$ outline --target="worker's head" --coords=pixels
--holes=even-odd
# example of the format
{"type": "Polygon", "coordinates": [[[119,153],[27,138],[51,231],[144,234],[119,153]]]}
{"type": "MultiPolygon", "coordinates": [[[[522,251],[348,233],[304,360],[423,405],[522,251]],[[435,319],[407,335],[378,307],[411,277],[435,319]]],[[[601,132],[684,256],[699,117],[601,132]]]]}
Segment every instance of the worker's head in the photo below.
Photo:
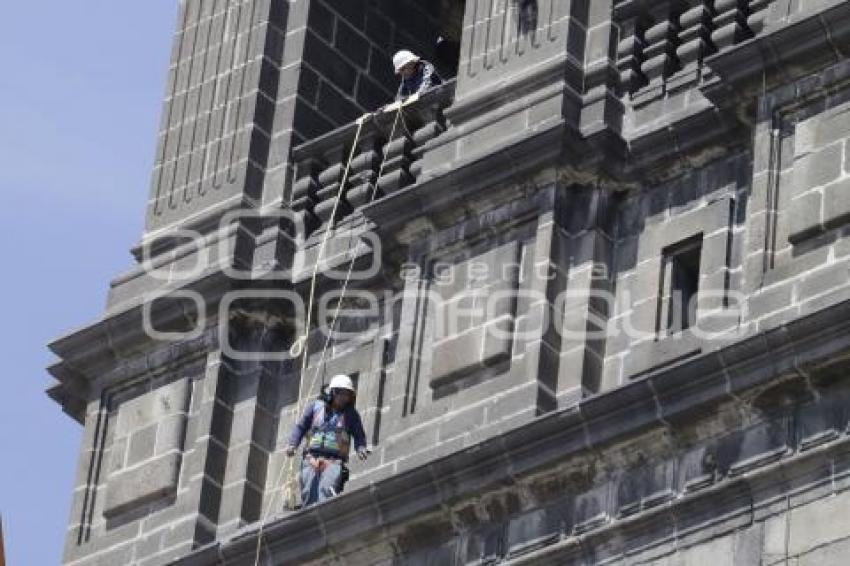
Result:
{"type": "Polygon", "coordinates": [[[352,381],[347,375],[341,374],[333,377],[329,385],[329,389],[331,394],[331,402],[334,407],[338,409],[345,408],[353,402],[355,395],[355,389],[352,381]]]}
{"type": "Polygon", "coordinates": [[[410,51],[406,50],[398,51],[393,58],[393,63],[396,74],[401,76],[404,79],[410,78],[415,72],[420,59],[419,57],[410,51]]]}

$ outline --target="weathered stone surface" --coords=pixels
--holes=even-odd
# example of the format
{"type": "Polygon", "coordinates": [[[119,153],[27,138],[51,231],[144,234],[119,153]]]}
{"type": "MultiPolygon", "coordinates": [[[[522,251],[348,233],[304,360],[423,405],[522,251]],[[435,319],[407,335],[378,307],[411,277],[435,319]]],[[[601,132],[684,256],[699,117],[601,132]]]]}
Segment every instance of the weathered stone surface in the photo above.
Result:
{"type": "Polygon", "coordinates": [[[438,387],[461,375],[469,375],[475,368],[490,366],[506,360],[511,352],[515,302],[514,294],[517,288],[518,264],[518,247],[515,241],[442,270],[438,277],[437,288],[443,303],[436,306],[436,324],[443,326],[433,345],[432,387],[438,387]],[[461,331],[456,334],[451,331],[456,329],[461,331]]]}
{"type": "Polygon", "coordinates": [[[163,419],[174,414],[185,413],[189,390],[189,383],[185,380],[178,380],[171,384],[143,394],[136,398],[124,402],[119,405],[116,427],[116,437],[123,437],[148,426],[160,423],[163,419]]]}
{"type": "Polygon", "coordinates": [[[108,517],[120,514],[148,502],[175,494],[181,460],[181,453],[171,453],[139,466],[120,471],[110,476],[104,513],[108,517]]]}
{"type": "Polygon", "coordinates": [[[85,428],[63,561],[69,564],[254,564],[262,521],[262,563],[544,564],[839,564],[846,555],[850,438],[850,284],[846,225],[850,219],[850,63],[850,4],[843,2],[575,2],[512,0],[445,2],[322,0],[215,2],[182,1],[143,244],[134,251],[141,264],[113,282],[105,318],[55,342],[52,397],[85,428]],[[372,455],[366,462],[351,461],[352,480],[342,495],[311,509],[293,509],[294,461],[284,455],[293,422],[331,375],[351,374],[372,455]],[[398,84],[390,60],[397,48],[411,48],[444,69],[448,83],[400,109],[353,120],[391,100],[398,84]],[[317,305],[304,341],[306,363],[284,355],[302,334],[315,264],[317,305]],[[696,315],[687,328],[677,322],[676,293],[695,297],[696,315]],[[331,335],[318,325],[329,324],[341,290],[346,296],[331,335]],[[178,332],[169,341],[147,335],[148,324],[178,332]],[[168,289],[171,295],[152,302],[148,294],[168,289]]]}
{"type": "Polygon", "coordinates": [[[791,510],[789,514],[788,541],[788,556],[801,556],[816,548],[847,538],[850,534],[850,523],[845,513],[850,497],[846,492],[830,498],[805,505],[791,510]]]}
{"type": "Polygon", "coordinates": [[[185,433],[190,389],[189,380],[179,380],[119,404],[110,458],[112,463],[107,480],[107,492],[104,514],[108,517],[116,516],[153,501],[175,495],[182,457],[183,441],[185,433]]]}

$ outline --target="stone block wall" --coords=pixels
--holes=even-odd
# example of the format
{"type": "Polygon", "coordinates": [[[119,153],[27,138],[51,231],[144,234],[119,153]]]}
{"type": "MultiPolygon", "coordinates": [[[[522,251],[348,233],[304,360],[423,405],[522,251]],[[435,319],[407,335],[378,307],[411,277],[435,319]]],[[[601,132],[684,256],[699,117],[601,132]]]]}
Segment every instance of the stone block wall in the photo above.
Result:
{"type": "Polygon", "coordinates": [[[847,91],[843,85],[847,72],[847,64],[839,64],[823,74],[802,79],[766,92],[754,138],[753,186],[751,199],[750,234],[746,250],[747,291],[751,294],[748,305],[750,318],[761,328],[774,327],[794,317],[809,313],[841,299],[849,268],[843,237],[848,219],[844,205],[845,195],[839,190],[847,175],[842,153],[848,133],[838,133],[847,125],[843,117],[847,91]]]}
{"type": "MultiPolygon", "coordinates": [[[[721,356],[703,356],[698,377],[688,368],[656,377],[583,402],[578,411],[550,415],[508,432],[456,457],[438,459],[342,497],[332,503],[282,517],[269,527],[266,556],[273,563],[303,560],[341,559],[354,565],[396,560],[411,564],[469,564],[510,561],[533,564],[689,564],[710,552],[729,564],[776,563],[797,559],[804,563],[841,564],[836,555],[848,526],[837,514],[848,488],[848,387],[842,377],[846,360],[794,367],[794,354],[786,348],[800,337],[830,345],[846,330],[846,306],[839,314],[798,321],[786,329],[743,341],[721,356]],[[328,541],[310,541],[316,528],[327,529],[328,541]],[[769,359],[777,373],[762,370],[769,359]],[[820,526],[819,513],[832,520],[820,526]]],[[[193,556],[202,564],[221,556],[239,565],[253,559],[252,530],[193,556]]]]}
{"type": "MultiPolygon", "coordinates": [[[[466,1],[458,82],[404,111],[430,115],[405,135],[386,141],[380,118],[366,126],[339,215],[330,218],[358,115],[393,95],[389,55],[403,45],[424,53],[458,3],[240,0],[203,2],[183,1],[145,243],[165,277],[155,277],[144,264],[114,282],[106,318],[51,345],[62,360],[50,369],[59,381],[50,394],[86,426],[64,559],[68,564],[251,564],[261,521],[267,562],[428,563],[697,563],[709,556],[734,564],[838,561],[847,529],[837,513],[847,487],[847,387],[850,201],[845,194],[850,174],[850,72],[843,41],[850,38],[850,9],[845,2],[466,1]],[[284,448],[295,417],[336,372],[353,376],[372,454],[367,463],[352,463],[352,480],[342,497],[308,510],[285,508],[292,483],[284,448]],[[379,268],[346,284],[347,302],[335,338],[309,327],[306,366],[281,356],[302,333],[305,311],[278,301],[307,301],[311,269],[322,259],[317,296],[343,288],[339,274],[372,262],[379,268]],[[150,318],[182,339],[157,340],[145,330],[150,318]],[[217,218],[239,208],[254,213],[215,230],[217,218]],[[378,175],[382,152],[390,156],[392,180],[378,175]],[[177,225],[201,231],[201,241],[189,243],[177,225]],[[208,171],[195,165],[214,155],[225,159],[208,171]],[[334,237],[319,259],[320,240],[329,229],[334,237]],[[292,226],[307,216],[314,220],[300,233],[292,226]],[[205,253],[204,269],[183,278],[205,253]],[[150,292],[170,292],[150,306],[150,292]]],[[[336,304],[331,299],[311,320],[323,321],[336,304]]]]}
{"type": "MultiPolygon", "coordinates": [[[[781,187],[787,187],[787,201],[782,202],[789,208],[783,218],[787,218],[787,243],[799,245],[807,240],[846,222],[849,211],[847,199],[847,171],[845,162],[847,134],[850,123],[850,90],[845,88],[802,105],[795,102],[792,108],[775,107],[775,126],[781,138],[775,141],[779,154],[771,164],[778,172],[775,182],[781,187]]],[[[787,250],[779,249],[780,254],[787,250]]]]}
{"type": "MultiPolygon", "coordinates": [[[[438,456],[452,454],[559,407],[573,406],[579,399],[600,390],[604,357],[604,333],[609,307],[592,294],[611,289],[608,268],[613,246],[613,201],[605,191],[562,186],[550,179],[534,192],[518,197],[510,184],[474,198],[482,216],[472,220],[449,209],[434,217],[438,224],[408,243],[412,254],[396,274],[397,279],[390,287],[353,280],[348,291],[354,301],[362,293],[375,293],[381,301],[373,306],[368,299],[343,317],[338,328],[348,333],[324,346],[325,336],[317,332],[310,342],[308,371],[301,379],[301,405],[282,407],[277,449],[283,450],[296,411],[317,394],[319,385],[340,371],[357,376],[358,402],[374,452],[368,463],[352,465],[352,489],[419,465],[438,456]],[[565,288],[573,292],[567,298],[558,296],[565,288]],[[570,326],[562,338],[561,326],[570,326]]],[[[337,273],[346,269],[344,253],[326,252],[337,273]]]]}
{"type": "Polygon", "coordinates": [[[538,2],[519,2],[512,0],[499,0],[492,2],[485,0],[469,0],[467,4],[459,73],[459,101],[467,96],[499,81],[501,77],[528,69],[528,61],[533,60],[537,64],[553,58],[558,59],[568,55],[578,62],[584,62],[583,27],[587,22],[587,2],[582,0],[575,2],[560,2],[549,0],[538,2]]]}
{"type": "Polygon", "coordinates": [[[178,224],[193,229],[203,226],[203,217],[230,209],[283,199],[291,164],[288,158],[292,146],[318,136],[392,100],[398,84],[390,61],[394,51],[405,46],[431,58],[443,28],[459,25],[451,20],[458,12],[437,2],[340,2],[321,0],[197,1],[181,0],[154,170],[144,244],[160,249],[165,244],[151,239],[158,230],[178,224]]]}
{"type": "Polygon", "coordinates": [[[434,276],[439,299],[431,313],[435,318],[435,331],[432,348],[433,363],[429,386],[434,390],[463,377],[473,375],[476,371],[505,361],[511,353],[511,339],[514,327],[514,307],[518,280],[519,262],[517,242],[510,242],[473,257],[455,262],[451,267],[444,267],[434,276]]]}
{"type": "Polygon", "coordinates": [[[115,419],[115,429],[110,450],[109,475],[104,515],[109,519],[150,501],[172,496],[176,491],[183,451],[189,396],[188,381],[178,381],[173,384],[161,387],[120,404],[115,419]]]}
{"type": "Polygon", "coordinates": [[[214,392],[205,376],[204,360],[198,360],[166,375],[110,391],[104,399],[90,402],[86,415],[86,426],[65,551],[65,561],[104,564],[128,563],[155,564],[184,554],[215,537],[215,516],[210,507],[214,500],[209,491],[222,482],[212,461],[221,462],[223,441],[209,426],[213,413],[208,391],[214,392]]]}
{"type": "Polygon", "coordinates": [[[698,353],[715,342],[726,332],[739,330],[745,301],[742,297],[743,272],[742,259],[750,188],[746,180],[749,174],[748,155],[737,155],[717,161],[631,196],[620,198],[614,258],[616,300],[608,330],[609,339],[606,346],[605,387],[614,387],[647,371],[698,353]],[[689,310],[687,304],[674,304],[690,319],[685,328],[669,328],[667,314],[672,301],[687,303],[691,296],[682,295],[671,279],[665,259],[668,251],[688,242],[694,242],[697,269],[690,275],[699,292],[689,310]]]}
{"type": "MultiPolygon", "coordinates": [[[[598,45],[609,41],[612,28],[609,2],[590,3],[585,0],[574,2],[507,0],[471,0],[466,3],[455,103],[445,114],[455,128],[439,139],[425,156],[422,167],[426,178],[440,175],[501,147],[512,146],[524,131],[547,132],[565,121],[577,127],[582,118],[580,105],[576,99],[584,86],[587,57],[600,57],[598,45]],[[586,51],[588,28],[595,28],[593,51],[586,51]],[[507,75],[511,84],[507,87],[507,75]]],[[[551,140],[546,150],[556,150],[562,140],[551,140]]]]}
{"type": "MultiPolygon", "coordinates": [[[[419,255],[407,265],[407,276],[381,307],[377,317],[364,322],[363,337],[338,344],[329,354],[324,376],[340,370],[358,375],[359,393],[358,404],[374,442],[372,459],[365,465],[353,465],[353,485],[359,485],[413,467],[438,455],[460,450],[496,433],[508,424],[530,420],[539,412],[538,406],[551,396],[537,378],[535,368],[547,362],[535,310],[537,297],[512,297],[514,291],[530,291],[546,282],[536,276],[535,265],[547,264],[552,221],[531,216],[519,223],[502,214],[500,220],[463,223],[443,231],[434,241],[422,240],[419,255]],[[479,233],[484,238],[472,247],[458,236],[479,233]],[[500,226],[501,236],[495,239],[485,235],[500,226]],[[482,287],[494,291],[486,299],[479,293],[482,287]],[[491,301],[499,290],[502,298],[491,301]]],[[[308,368],[309,381],[302,381],[302,395],[314,396],[318,386],[312,379],[317,368],[308,368]]],[[[537,206],[516,201],[505,208],[537,206]]],[[[281,422],[291,423],[291,418],[282,417],[281,422]]]]}
{"type": "Polygon", "coordinates": [[[211,206],[247,197],[253,199],[261,198],[278,88],[278,77],[284,49],[288,10],[285,3],[263,0],[215,1],[183,0],[180,6],[159,136],[145,231],[151,232],[180,221],[211,206]]]}
{"type": "Polygon", "coordinates": [[[363,113],[373,111],[393,100],[399,83],[392,66],[392,56],[398,49],[409,49],[431,60],[438,40],[441,35],[441,6],[439,2],[385,1],[378,2],[330,0],[315,0],[311,5],[301,73],[305,101],[313,112],[303,110],[296,128],[302,142],[354,120],[363,113]]]}

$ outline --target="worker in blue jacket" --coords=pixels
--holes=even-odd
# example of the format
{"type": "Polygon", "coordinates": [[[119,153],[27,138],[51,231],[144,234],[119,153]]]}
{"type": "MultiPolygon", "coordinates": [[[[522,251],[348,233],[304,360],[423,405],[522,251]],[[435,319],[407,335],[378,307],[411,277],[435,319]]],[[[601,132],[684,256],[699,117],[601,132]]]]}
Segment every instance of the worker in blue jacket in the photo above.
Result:
{"type": "Polygon", "coordinates": [[[366,460],[368,454],[362,420],[355,407],[355,390],[351,379],[346,375],[336,375],[330,382],[327,395],[311,403],[294,427],[291,433],[287,453],[290,457],[294,456],[301,441],[305,441],[300,473],[301,500],[304,507],[326,500],[340,493],[347,478],[347,465],[352,439],[357,456],[362,460],[366,460]]]}

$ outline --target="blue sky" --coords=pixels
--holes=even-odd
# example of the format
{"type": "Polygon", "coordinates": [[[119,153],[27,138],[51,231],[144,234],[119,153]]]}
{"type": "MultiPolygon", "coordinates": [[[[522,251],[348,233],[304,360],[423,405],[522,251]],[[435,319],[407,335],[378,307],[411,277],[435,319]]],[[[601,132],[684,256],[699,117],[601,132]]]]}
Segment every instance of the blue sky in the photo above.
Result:
{"type": "Polygon", "coordinates": [[[82,429],[43,394],[52,381],[44,368],[54,360],[45,344],[101,316],[109,280],[133,265],[128,251],[141,235],[177,0],[146,0],[142,2],[95,0],[80,2],[49,0],[42,2],[7,2],[3,8],[3,32],[0,37],[0,185],[0,251],[2,259],[0,290],[4,301],[0,337],[3,364],[0,408],[0,512],[3,518],[8,560],[12,566],[59,564],[82,429]]]}

